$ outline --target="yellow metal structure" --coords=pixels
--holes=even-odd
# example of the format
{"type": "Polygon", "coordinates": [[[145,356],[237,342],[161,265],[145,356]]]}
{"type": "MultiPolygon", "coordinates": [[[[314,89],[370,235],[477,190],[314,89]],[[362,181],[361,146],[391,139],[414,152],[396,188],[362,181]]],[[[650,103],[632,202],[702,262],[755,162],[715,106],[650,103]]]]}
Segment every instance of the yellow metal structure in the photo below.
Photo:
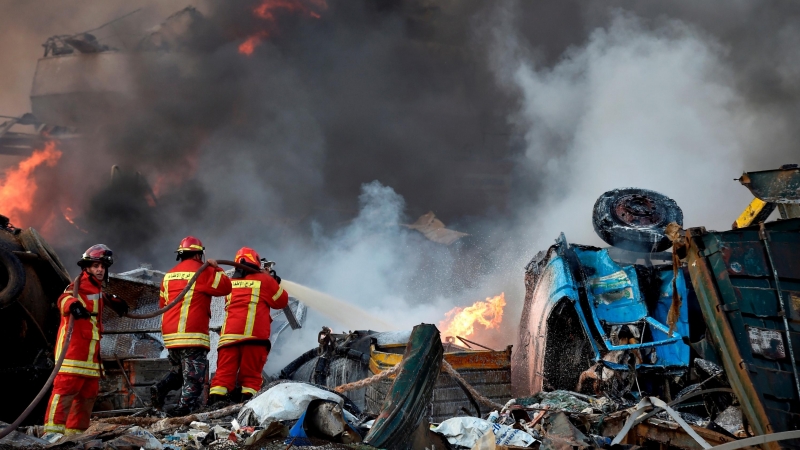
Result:
{"type": "Polygon", "coordinates": [[[775,210],[776,204],[774,203],[766,202],[758,198],[754,198],[740,216],[735,221],[732,226],[733,229],[743,228],[758,222],[765,221],[770,214],[775,210]]]}
{"type": "MultiPolygon", "coordinates": [[[[466,351],[447,353],[444,354],[444,360],[448,362],[455,370],[478,370],[505,369],[510,368],[511,346],[502,351],[466,351]]],[[[403,358],[403,354],[395,353],[390,353],[379,350],[373,344],[371,351],[369,365],[370,370],[375,374],[379,373],[392,367],[401,362],[403,358]]]]}

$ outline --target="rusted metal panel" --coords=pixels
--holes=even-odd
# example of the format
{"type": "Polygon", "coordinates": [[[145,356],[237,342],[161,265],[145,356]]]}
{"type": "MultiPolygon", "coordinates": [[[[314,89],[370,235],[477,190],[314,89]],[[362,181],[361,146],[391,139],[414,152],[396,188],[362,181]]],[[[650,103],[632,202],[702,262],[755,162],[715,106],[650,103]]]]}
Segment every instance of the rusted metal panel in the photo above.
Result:
{"type": "MultiPolygon", "coordinates": [[[[751,227],[725,232],[707,232],[703,227],[687,230],[689,245],[687,256],[688,267],[708,329],[732,387],[755,434],[761,434],[792,430],[800,427],[800,396],[797,392],[791,360],[788,356],[789,344],[780,311],[785,308],[794,319],[798,314],[794,298],[800,287],[800,218],[766,224],[765,229],[781,291],[776,289],[775,279],[764,242],[760,239],[758,227],[751,227]]],[[[790,324],[791,348],[800,349],[800,324],[793,320],[790,324]]],[[[765,448],[798,448],[798,442],[784,441],[764,444],[765,448]]]]}
{"type": "Polygon", "coordinates": [[[779,169],[744,173],[739,180],[745,186],[752,192],[754,196],[766,202],[775,203],[800,203],[800,168],[795,164],[783,166],[779,169]]]}
{"type": "MultiPolygon", "coordinates": [[[[502,369],[509,369],[511,365],[511,353],[512,346],[508,346],[504,351],[468,351],[448,353],[444,353],[444,358],[455,370],[479,370],[502,369]]],[[[399,363],[402,359],[402,355],[393,353],[387,353],[379,351],[373,346],[371,350],[370,359],[370,370],[375,374],[388,369],[399,363]]]]}
{"type": "MultiPolygon", "coordinates": [[[[644,446],[650,444],[656,443],[675,448],[687,450],[702,450],[703,447],[676,423],[653,418],[634,426],[623,440],[623,444],[644,446]]],[[[736,440],[728,436],[705,428],[692,426],[693,430],[708,443],[714,446],[720,445],[736,440]]],[[[604,420],[601,432],[603,436],[614,436],[621,430],[625,422],[627,415],[616,415],[604,420]]],[[[754,447],[746,447],[751,449],[754,447]]]]}

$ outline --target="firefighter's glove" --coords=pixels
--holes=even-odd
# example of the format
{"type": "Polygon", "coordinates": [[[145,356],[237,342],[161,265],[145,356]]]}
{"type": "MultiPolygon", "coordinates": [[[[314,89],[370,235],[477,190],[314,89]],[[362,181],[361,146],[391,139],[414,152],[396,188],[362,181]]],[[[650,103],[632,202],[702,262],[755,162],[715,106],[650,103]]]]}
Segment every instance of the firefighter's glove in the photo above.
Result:
{"type": "Polygon", "coordinates": [[[280,284],[282,280],[281,277],[279,277],[274,269],[270,269],[269,273],[275,280],[278,284],[280,284]]]}
{"type": "Polygon", "coordinates": [[[125,316],[128,312],[129,308],[126,302],[117,296],[112,294],[105,294],[105,299],[109,307],[117,313],[121,317],[125,316]]]}
{"type": "Polygon", "coordinates": [[[75,302],[70,305],[69,309],[71,314],[77,319],[87,319],[91,317],[89,312],[80,302],[75,302]]]}

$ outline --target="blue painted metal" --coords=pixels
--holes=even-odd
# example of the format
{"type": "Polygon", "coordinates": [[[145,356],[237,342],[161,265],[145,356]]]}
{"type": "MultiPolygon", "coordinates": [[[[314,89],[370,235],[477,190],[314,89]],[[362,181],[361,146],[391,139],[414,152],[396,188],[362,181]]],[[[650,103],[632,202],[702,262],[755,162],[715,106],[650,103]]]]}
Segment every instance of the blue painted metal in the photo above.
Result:
{"type": "MultiPolygon", "coordinates": [[[[660,296],[656,307],[652,314],[654,319],[662,323],[666,323],[669,310],[672,303],[672,287],[673,271],[665,271],[660,273],[661,283],[660,296]]],[[[680,345],[664,345],[656,347],[657,360],[664,361],[669,365],[677,365],[688,366],[690,358],[690,347],[681,341],[680,345]]],[[[678,271],[677,288],[680,296],[683,300],[681,304],[680,315],[675,327],[675,334],[681,336],[689,336],[688,311],[688,291],[683,271],[678,271]]],[[[668,327],[653,327],[652,333],[655,340],[668,340],[668,327]]]]}
{"type": "Polygon", "coordinates": [[[587,250],[576,247],[575,251],[588,278],[586,282],[586,292],[593,310],[596,326],[601,329],[600,322],[611,324],[628,324],[643,320],[647,315],[647,308],[639,293],[639,286],[634,266],[622,268],[610,258],[607,250],[587,250]]]}
{"type": "MultiPolygon", "coordinates": [[[[688,366],[689,347],[682,342],[682,336],[688,335],[688,310],[685,301],[682,306],[680,323],[684,326],[678,327],[669,337],[669,328],[659,320],[665,321],[671,304],[672,288],[672,270],[661,272],[662,283],[656,318],[648,315],[647,306],[641,296],[636,269],[632,266],[622,267],[612,260],[606,249],[594,249],[575,247],[571,248],[576,254],[587,277],[586,292],[595,329],[602,339],[608,351],[641,349],[655,347],[659,362],[653,366],[688,366]],[[635,324],[642,321],[651,325],[654,341],[635,344],[615,345],[604,330],[603,324],[617,325],[624,324],[635,324]],[[667,303],[663,299],[670,299],[667,303]]],[[[682,298],[686,299],[686,287],[684,278],[680,272],[677,284],[682,298]]]]}
{"type": "Polygon", "coordinates": [[[602,360],[609,351],[655,348],[656,364],[638,364],[635,369],[685,370],[689,363],[689,348],[681,338],[688,335],[688,317],[686,280],[680,271],[676,283],[683,302],[678,323],[672,336],[668,335],[669,330],[665,323],[672,299],[672,268],[665,268],[661,274],[661,291],[654,311],[648,311],[647,304],[641,296],[637,274],[633,266],[622,267],[612,260],[607,250],[570,245],[562,233],[554,245],[534,258],[526,269],[533,277],[532,294],[527,301],[521,317],[519,350],[513,356],[512,381],[520,392],[538,392],[542,389],[548,319],[560,302],[568,301],[574,308],[584,335],[591,346],[592,359],[614,370],[629,370],[629,366],[602,360]],[[614,345],[603,325],[641,324],[646,323],[654,340],[633,344],[614,345]]]}

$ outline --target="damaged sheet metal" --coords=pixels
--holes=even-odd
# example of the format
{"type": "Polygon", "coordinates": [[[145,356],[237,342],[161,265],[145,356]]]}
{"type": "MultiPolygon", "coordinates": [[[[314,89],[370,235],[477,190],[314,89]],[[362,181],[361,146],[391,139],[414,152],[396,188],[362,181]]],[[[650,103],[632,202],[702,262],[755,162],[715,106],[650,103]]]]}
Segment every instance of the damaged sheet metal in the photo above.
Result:
{"type": "Polygon", "coordinates": [[[438,329],[434,325],[420,324],[413,329],[403,357],[403,365],[395,378],[391,388],[384,401],[380,412],[364,441],[373,446],[390,450],[407,448],[410,436],[419,426],[425,415],[425,411],[431,399],[435,383],[440,371],[444,353],[438,329]]]}
{"type": "Polygon", "coordinates": [[[783,165],[780,169],[771,170],[748,172],[743,173],[739,179],[740,183],[749,189],[755,197],[765,202],[772,203],[781,203],[800,204],[800,167],[796,164],[783,165]]]}
{"type": "MultiPolygon", "coordinates": [[[[762,234],[756,226],[724,232],[709,232],[702,228],[694,228],[686,231],[688,243],[687,260],[692,280],[712,342],[721,361],[728,379],[741,404],[742,411],[755,434],[776,433],[800,428],[800,399],[789,355],[781,309],[785,310],[795,351],[800,350],[800,328],[797,324],[800,313],[792,298],[800,289],[800,266],[797,259],[800,254],[800,218],[766,223],[762,234]],[[766,245],[770,246],[772,257],[767,253],[766,245]],[[776,276],[780,283],[780,291],[776,285],[776,276]]],[[[793,440],[764,444],[765,448],[794,447],[793,440]]]]}
{"type": "Polygon", "coordinates": [[[433,212],[429,212],[417,218],[419,219],[412,224],[404,225],[406,227],[417,231],[423,234],[429,240],[444,245],[450,245],[463,237],[468,236],[468,234],[446,228],[443,222],[436,218],[433,212]]]}
{"type": "Polygon", "coordinates": [[[681,303],[675,328],[670,336],[667,317],[672,306],[673,286],[677,286],[679,297],[687,298],[686,282],[681,270],[673,284],[673,268],[669,266],[652,267],[645,264],[620,265],[611,258],[607,250],[567,243],[563,233],[554,246],[536,256],[527,267],[525,303],[520,325],[520,347],[514,357],[514,383],[518,393],[539,392],[543,387],[572,390],[588,387],[581,381],[589,378],[604,382],[612,372],[605,374],[599,372],[601,368],[627,372],[631,367],[652,372],[685,372],[689,362],[689,347],[682,340],[688,333],[688,302],[681,303]],[[599,364],[596,368],[590,367],[586,360],[599,364]],[[581,373],[588,369],[593,369],[582,378],[581,373]]]}
{"type": "MultiPolygon", "coordinates": [[[[332,346],[324,345],[308,351],[286,366],[281,372],[281,378],[317,383],[331,388],[344,384],[361,380],[391,368],[400,363],[410,336],[410,331],[383,332],[379,333],[367,330],[360,330],[347,335],[330,335],[335,341],[332,346]]],[[[445,347],[444,359],[469,383],[482,395],[495,402],[504,403],[512,396],[511,381],[511,346],[501,351],[470,350],[448,343],[445,347]]],[[[476,414],[474,403],[454,379],[450,375],[443,373],[437,378],[429,414],[433,422],[439,422],[459,414],[476,414]]],[[[392,379],[382,379],[371,385],[350,391],[346,394],[362,409],[376,415],[380,410],[384,400],[392,385],[392,379]]]]}

